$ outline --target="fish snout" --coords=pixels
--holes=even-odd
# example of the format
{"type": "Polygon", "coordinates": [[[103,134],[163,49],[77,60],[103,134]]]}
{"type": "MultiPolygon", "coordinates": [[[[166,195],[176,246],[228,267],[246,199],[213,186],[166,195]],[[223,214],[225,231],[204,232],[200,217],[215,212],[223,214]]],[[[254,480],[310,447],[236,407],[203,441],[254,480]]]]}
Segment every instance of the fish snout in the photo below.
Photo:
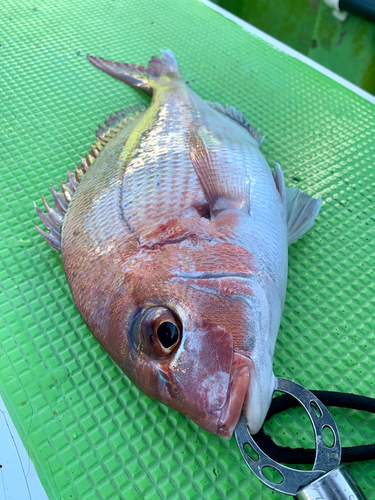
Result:
{"type": "Polygon", "coordinates": [[[217,428],[217,434],[226,439],[230,439],[236,427],[242,411],[250,383],[250,378],[253,365],[252,360],[238,353],[234,353],[230,376],[230,380],[225,403],[222,409],[217,428]]]}
{"type": "Polygon", "coordinates": [[[232,337],[224,330],[218,328],[213,332],[211,327],[209,331],[200,331],[196,329],[185,333],[185,338],[173,359],[168,365],[159,366],[158,373],[159,390],[163,397],[163,402],[188,417],[201,427],[211,433],[216,435],[223,408],[226,402],[228,390],[230,384],[233,355],[233,344],[232,337]]]}
{"type": "Polygon", "coordinates": [[[166,398],[163,402],[190,418],[202,428],[213,434],[217,434],[226,439],[230,439],[239,419],[250,382],[250,374],[253,367],[250,358],[234,352],[232,336],[224,330],[220,329],[213,335],[195,333],[181,348],[180,352],[169,366],[159,371],[159,382],[166,398]]]}

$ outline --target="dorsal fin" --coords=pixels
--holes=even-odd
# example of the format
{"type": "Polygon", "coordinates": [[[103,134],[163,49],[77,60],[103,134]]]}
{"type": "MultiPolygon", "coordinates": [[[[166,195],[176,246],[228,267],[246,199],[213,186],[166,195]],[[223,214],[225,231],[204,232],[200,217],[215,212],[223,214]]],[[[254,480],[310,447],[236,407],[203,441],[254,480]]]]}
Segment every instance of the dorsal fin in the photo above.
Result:
{"type": "Polygon", "coordinates": [[[224,106],[219,103],[215,102],[215,103],[209,101],[205,101],[210,107],[228,116],[239,123],[245,128],[247,129],[254,139],[258,142],[258,146],[260,147],[264,140],[266,136],[261,136],[259,129],[255,130],[253,126],[247,122],[244,114],[238,110],[233,106],[229,106],[227,105],[224,109],[224,106]]]}
{"type": "Polygon", "coordinates": [[[61,192],[57,192],[52,185],[51,189],[54,200],[54,207],[50,208],[42,194],[43,204],[48,213],[44,213],[34,204],[38,214],[44,225],[50,233],[47,233],[37,226],[35,226],[39,233],[43,235],[48,243],[54,248],[61,251],[61,230],[63,223],[63,219],[72,198],[79,184],[90,166],[94,161],[101,151],[131,120],[145,109],[145,105],[136,105],[133,107],[129,107],[113,114],[106,120],[104,126],[100,125],[96,133],[96,143],[92,145],[90,150],[86,157],[81,157],[81,162],[79,166],[76,166],[74,172],[68,171],[68,182],[61,182],[61,192]]]}
{"type": "Polygon", "coordinates": [[[130,120],[131,120],[145,109],[145,105],[138,105],[138,104],[133,107],[129,107],[113,114],[106,120],[104,126],[100,125],[98,130],[96,132],[96,136],[97,140],[95,146],[100,150],[112,140],[122,128],[128,124],[130,120]]]}

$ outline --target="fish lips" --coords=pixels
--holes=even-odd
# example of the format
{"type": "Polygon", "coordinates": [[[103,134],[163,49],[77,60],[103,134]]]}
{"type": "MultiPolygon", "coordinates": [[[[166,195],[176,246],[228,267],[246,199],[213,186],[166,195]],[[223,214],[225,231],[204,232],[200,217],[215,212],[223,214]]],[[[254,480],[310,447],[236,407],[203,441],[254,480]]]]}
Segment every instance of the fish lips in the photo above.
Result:
{"type": "Polygon", "coordinates": [[[178,351],[168,365],[159,365],[158,374],[158,393],[162,396],[161,401],[190,418],[201,427],[211,433],[216,434],[222,411],[228,398],[228,389],[230,385],[234,352],[232,335],[216,325],[205,325],[205,328],[194,327],[185,332],[185,338],[179,347],[178,351]]]}
{"type": "Polygon", "coordinates": [[[244,355],[236,353],[234,349],[232,335],[219,327],[212,326],[205,331],[195,329],[193,335],[190,331],[188,341],[180,346],[179,352],[170,363],[158,365],[157,388],[152,396],[190,418],[202,428],[213,434],[217,434],[226,439],[230,439],[239,419],[250,382],[250,374],[253,367],[252,361],[244,355]]]}
{"type": "Polygon", "coordinates": [[[213,434],[217,434],[228,441],[232,436],[241,414],[250,384],[253,362],[247,356],[231,351],[231,363],[227,375],[227,381],[224,373],[211,379],[211,387],[206,386],[203,390],[197,391],[194,382],[195,376],[191,378],[187,388],[178,375],[159,370],[159,381],[161,378],[164,387],[172,398],[163,402],[189,417],[202,428],[213,434]]]}
{"type": "Polygon", "coordinates": [[[230,380],[226,400],[221,412],[217,427],[217,434],[224,438],[229,440],[232,436],[233,432],[236,427],[242,411],[250,383],[251,372],[253,369],[253,362],[245,356],[238,353],[234,353],[230,376],[230,380]]]}

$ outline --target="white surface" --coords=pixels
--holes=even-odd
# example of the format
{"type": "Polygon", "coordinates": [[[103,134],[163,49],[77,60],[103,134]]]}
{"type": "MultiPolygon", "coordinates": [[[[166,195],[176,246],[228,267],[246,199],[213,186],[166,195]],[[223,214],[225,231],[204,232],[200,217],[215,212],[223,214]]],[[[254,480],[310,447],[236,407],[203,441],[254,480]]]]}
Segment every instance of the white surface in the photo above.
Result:
{"type": "Polygon", "coordinates": [[[243,20],[232,14],[208,0],[198,0],[202,3],[210,7],[227,18],[230,19],[248,31],[293,57],[300,60],[310,66],[362,97],[375,105],[375,96],[372,95],[326,68],[300,53],[265,33],[243,20]]]}
{"type": "Polygon", "coordinates": [[[345,21],[348,15],[348,12],[344,11],[341,11],[339,7],[339,0],[324,0],[327,5],[333,9],[333,15],[338,19],[341,21],[345,21]]]}
{"type": "Polygon", "coordinates": [[[333,9],[338,10],[339,10],[339,0],[324,0],[327,5],[333,9]]]}
{"type": "Polygon", "coordinates": [[[49,500],[37,475],[33,464],[25,449],[0,395],[0,466],[0,500],[49,500]]]}

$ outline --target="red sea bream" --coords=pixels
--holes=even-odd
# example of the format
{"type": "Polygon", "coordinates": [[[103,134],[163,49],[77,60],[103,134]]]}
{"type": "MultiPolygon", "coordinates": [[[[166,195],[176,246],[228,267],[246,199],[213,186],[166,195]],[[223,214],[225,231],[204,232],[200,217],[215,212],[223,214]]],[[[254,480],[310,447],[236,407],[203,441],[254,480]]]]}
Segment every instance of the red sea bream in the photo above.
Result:
{"type": "Polygon", "coordinates": [[[105,72],[152,95],[149,108],[132,107],[114,114],[98,130],[96,143],[87,156],[58,193],[53,189],[54,207],[50,208],[43,197],[47,213],[37,210],[49,233],[39,230],[53,247],[62,252],[63,266],[78,310],[92,333],[129,378],[147,395],[184,414],[209,432],[230,438],[243,408],[252,434],[259,430],[268,411],[274,388],[272,361],[286,294],[288,247],[312,227],[322,203],[295,188],[285,188],[282,169],[276,163],[273,173],[260,151],[261,137],[235,107],[205,101],[189,89],[180,75],[174,55],[169,50],[162,52],[162,58],[153,57],[147,67],[115,62],[89,56],[89,61],[105,72]]]}

